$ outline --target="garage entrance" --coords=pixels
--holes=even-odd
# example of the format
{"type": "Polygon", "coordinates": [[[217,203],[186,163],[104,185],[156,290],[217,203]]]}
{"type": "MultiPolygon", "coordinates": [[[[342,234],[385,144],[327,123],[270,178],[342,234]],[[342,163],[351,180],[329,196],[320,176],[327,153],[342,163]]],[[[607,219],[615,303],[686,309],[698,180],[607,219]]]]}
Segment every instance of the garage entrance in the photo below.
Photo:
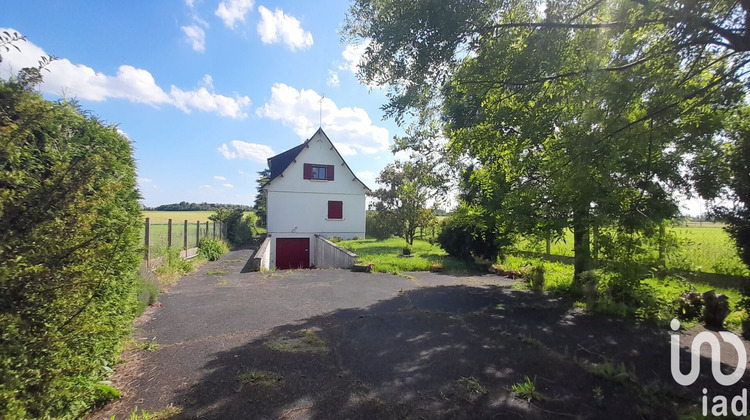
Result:
{"type": "Polygon", "coordinates": [[[310,242],[309,238],[276,238],[276,269],[283,269],[310,268],[309,257],[310,242]]]}

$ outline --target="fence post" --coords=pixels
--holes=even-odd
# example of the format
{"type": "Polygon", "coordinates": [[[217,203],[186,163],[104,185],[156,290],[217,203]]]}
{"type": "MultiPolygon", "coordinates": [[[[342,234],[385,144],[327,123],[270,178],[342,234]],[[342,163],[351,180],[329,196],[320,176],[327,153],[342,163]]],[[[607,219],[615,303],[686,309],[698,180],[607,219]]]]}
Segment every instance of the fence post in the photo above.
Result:
{"type": "Polygon", "coordinates": [[[168,219],[168,247],[171,248],[173,244],[172,243],[172,218],[168,219]]]}
{"type": "Polygon", "coordinates": [[[184,248],[186,252],[186,256],[187,258],[188,240],[188,222],[186,219],[184,222],[184,248]]]}
{"type": "Polygon", "coordinates": [[[197,221],[196,224],[196,247],[199,247],[200,245],[200,221],[197,221]]]}
{"type": "Polygon", "coordinates": [[[145,220],[145,256],[147,269],[149,268],[150,252],[150,218],[147,217],[145,220]]]}
{"type": "Polygon", "coordinates": [[[209,235],[209,221],[206,221],[206,225],[205,236],[207,239],[209,235]]]}

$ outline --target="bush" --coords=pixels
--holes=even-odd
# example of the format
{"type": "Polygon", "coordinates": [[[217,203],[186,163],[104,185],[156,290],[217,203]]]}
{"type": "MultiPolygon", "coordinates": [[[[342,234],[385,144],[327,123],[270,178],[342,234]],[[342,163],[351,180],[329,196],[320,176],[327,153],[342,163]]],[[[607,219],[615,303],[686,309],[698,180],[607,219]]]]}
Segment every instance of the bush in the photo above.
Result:
{"type": "Polygon", "coordinates": [[[506,238],[499,238],[495,231],[486,224],[479,215],[473,215],[459,209],[454,217],[444,219],[441,223],[441,232],[438,237],[438,241],[443,249],[451,256],[470,262],[479,259],[491,261],[496,261],[501,249],[512,243],[506,238]]]}
{"type": "Polygon", "coordinates": [[[219,209],[208,219],[222,222],[225,227],[227,240],[233,245],[241,245],[250,242],[253,236],[258,233],[257,226],[257,216],[253,213],[244,214],[243,210],[239,209],[230,210],[228,209],[219,209]]]}
{"type": "Polygon", "coordinates": [[[205,258],[209,261],[213,261],[217,260],[229,250],[226,245],[219,241],[214,239],[210,239],[206,238],[201,240],[200,245],[199,254],[205,258]]]}
{"type": "Polygon", "coordinates": [[[117,129],[81,112],[75,104],[50,102],[18,83],[0,81],[0,210],[0,366],[0,416],[8,419],[78,417],[94,403],[108,397],[96,384],[112,370],[119,342],[129,329],[136,309],[135,275],[141,256],[138,250],[138,236],[142,223],[131,144],[117,129]]]}
{"type": "Polygon", "coordinates": [[[378,240],[384,240],[389,238],[392,236],[399,234],[393,222],[389,220],[386,214],[380,212],[368,211],[366,215],[366,237],[370,238],[374,238],[378,240]]]}

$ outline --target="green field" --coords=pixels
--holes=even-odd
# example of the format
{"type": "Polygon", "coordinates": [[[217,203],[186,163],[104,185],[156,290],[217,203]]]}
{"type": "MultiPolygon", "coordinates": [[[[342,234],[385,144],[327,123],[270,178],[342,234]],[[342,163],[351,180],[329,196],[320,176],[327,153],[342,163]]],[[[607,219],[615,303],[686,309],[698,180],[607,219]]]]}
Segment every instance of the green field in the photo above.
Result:
{"type": "Polygon", "coordinates": [[[209,220],[208,217],[216,212],[213,211],[143,211],[143,218],[149,218],[152,224],[167,224],[169,219],[173,219],[173,224],[184,223],[185,219],[190,223],[194,223],[198,221],[204,222],[209,220]]]}

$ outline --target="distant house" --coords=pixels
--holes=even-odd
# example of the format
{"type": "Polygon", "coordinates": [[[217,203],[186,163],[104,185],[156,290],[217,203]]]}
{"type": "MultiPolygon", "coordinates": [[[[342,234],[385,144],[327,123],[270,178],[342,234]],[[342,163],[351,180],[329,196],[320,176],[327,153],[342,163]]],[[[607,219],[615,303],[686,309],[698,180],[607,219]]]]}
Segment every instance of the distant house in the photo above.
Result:
{"type": "Polygon", "coordinates": [[[316,234],[326,238],[335,237],[350,239],[356,236],[365,237],[365,195],[369,188],[357,178],[321,128],[312,137],[300,145],[268,159],[270,178],[264,189],[267,194],[267,230],[270,237],[270,266],[280,269],[295,268],[309,268],[315,260],[316,234]]]}

